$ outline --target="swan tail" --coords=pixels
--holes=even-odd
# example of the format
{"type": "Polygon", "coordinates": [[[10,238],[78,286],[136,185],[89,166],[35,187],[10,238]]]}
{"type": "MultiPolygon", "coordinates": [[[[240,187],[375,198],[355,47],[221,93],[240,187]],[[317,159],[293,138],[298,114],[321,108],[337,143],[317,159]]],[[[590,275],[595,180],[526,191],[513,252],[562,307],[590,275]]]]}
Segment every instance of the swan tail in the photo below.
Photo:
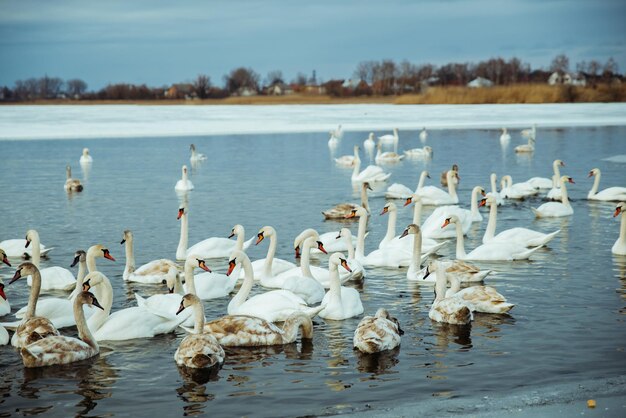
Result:
{"type": "Polygon", "coordinates": [[[302,313],[303,311],[309,318],[313,318],[321,312],[326,306],[326,304],[323,304],[316,307],[310,308],[306,308],[302,309],[302,313]]]}
{"type": "Polygon", "coordinates": [[[544,245],[551,241],[561,230],[560,229],[552,233],[546,235],[541,241],[541,242],[536,243],[535,245],[544,245]]]}
{"type": "Polygon", "coordinates": [[[531,209],[535,215],[536,218],[541,218],[542,216],[541,212],[539,212],[536,208],[532,208],[531,206],[531,209]]]}
{"type": "Polygon", "coordinates": [[[530,255],[539,249],[543,247],[543,245],[541,245],[519,253],[513,255],[513,260],[518,260],[529,259],[530,255]]]}
{"type": "Polygon", "coordinates": [[[142,307],[146,307],[146,302],[145,298],[144,298],[137,293],[134,293],[135,298],[137,302],[137,306],[142,307]]]}
{"type": "Polygon", "coordinates": [[[22,323],[21,319],[20,321],[8,322],[0,323],[0,326],[2,326],[8,330],[12,331],[16,331],[17,327],[22,323]]]}
{"type": "Polygon", "coordinates": [[[40,256],[43,257],[47,257],[47,255],[50,251],[54,249],[56,247],[51,247],[40,251],[40,256]]]}

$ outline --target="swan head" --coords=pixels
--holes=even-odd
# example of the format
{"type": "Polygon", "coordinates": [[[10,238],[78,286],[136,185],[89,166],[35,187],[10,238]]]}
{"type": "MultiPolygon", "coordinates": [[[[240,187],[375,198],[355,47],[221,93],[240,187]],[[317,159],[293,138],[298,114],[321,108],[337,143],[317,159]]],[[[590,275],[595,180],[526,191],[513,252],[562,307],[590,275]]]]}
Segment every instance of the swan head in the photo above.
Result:
{"type": "Polygon", "coordinates": [[[182,207],[178,209],[178,214],[177,219],[180,220],[185,214],[186,216],[187,211],[184,207],[182,207]]]}
{"type": "MultiPolygon", "coordinates": [[[[295,237],[293,247],[294,245],[295,257],[296,259],[300,258],[300,248],[303,243],[307,238],[311,237],[315,239],[315,240],[319,240],[319,235],[316,230],[312,228],[308,228],[303,231],[295,237]]],[[[324,249],[323,251],[325,254],[326,252],[324,249]]]]}
{"type": "Polygon", "coordinates": [[[186,178],[188,173],[188,170],[186,165],[183,165],[181,171],[182,169],[182,174],[184,178],[186,178]]]}
{"type": "Polygon", "coordinates": [[[26,241],[25,248],[28,248],[32,241],[35,240],[39,241],[39,236],[37,231],[33,229],[27,231],[25,238],[26,241]]]}
{"type": "Polygon", "coordinates": [[[400,236],[400,238],[404,238],[410,234],[417,235],[421,233],[421,229],[419,225],[415,224],[409,224],[400,236]]]}
{"type": "Polygon", "coordinates": [[[94,257],[102,257],[108,259],[112,261],[116,261],[114,257],[112,256],[111,255],[108,248],[100,244],[97,244],[90,247],[87,252],[87,256],[91,255],[94,257]]]}
{"type": "Polygon", "coordinates": [[[404,332],[400,327],[399,321],[394,317],[390,315],[388,311],[384,308],[379,308],[376,313],[374,317],[386,319],[392,322],[396,325],[398,332],[399,336],[404,334],[404,332]]]}
{"type": "Polygon", "coordinates": [[[332,254],[329,258],[329,265],[340,266],[340,265],[346,270],[349,272],[352,272],[352,270],[349,266],[346,259],[342,253],[338,252],[332,254]]]}
{"type": "Polygon", "coordinates": [[[109,279],[102,273],[98,271],[93,271],[85,276],[82,287],[82,291],[89,291],[93,287],[105,282],[109,279]]]}
{"type": "Polygon", "coordinates": [[[460,222],[459,218],[455,215],[451,215],[451,216],[445,219],[443,224],[441,228],[445,228],[446,227],[450,224],[454,223],[455,224],[460,222]]]}
{"type": "Polygon", "coordinates": [[[575,184],[575,183],[572,177],[566,176],[562,176],[560,180],[563,184],[568,183],[570,183],[575,184]]]}
{"type": "Polygon", "coordinates": [[[132,232],[129,230],[125,230],[123,233],[123,238],[120,243],[120,244],[124,244],[127,241],[132,242],[133,236],[132,232]]]}
{"type": "Polygon", "coordinates": [[[553,164],[556,166],[565,166],[564,162],[562,160],[558,159],[554,160],[553,164]]]}
{"type": "Polygon", "coordinates": [[[407,197],[403,206],[407,206],[413,203],[418,204],[416,203],[421,203],[421,198],[420,196],[416,194],[412,194],[411,196],[407,197]]]}
{"type": "Polygon", "coordinates": [[[362,189],[367,190],[373,191],[373,189],[370,184],[369,182],[363,182],[362,185],[362,189]]]}
{"type": "Polygon", "coordinates": [[[261,242],[266,238],[275,235],[275,230],[273,227],[269,226],[265,226],[261,228],[257,234],[257,239],[255,245],[257,245],[261,242]]]}
{"type": "Polygon", "coordinates": [[[24,262],[19,265],[14,275],[10,281],[9,280],[9,285],[21,278],[33,275],[40,270],[32,263],[28,262],[24,262]]]}
{"type": "Polygon", "coordinates": [[[191,151],[195,151],[195,149],[196,149],[194,144],[192,144],[194,143],[190,144],[190,149],[191,151]]]}
{"type": "Polygon", "coordinates": [[[591,177],[596,175],[600,173],[600,170],[597,168],[593,168],[593,169],[589,171],[588,177],[591,177]]]}
{"type": "Polygon", "coordinates": [[[479,206],[483,206],[488,205],[490,206],[497,205],[497,200],[495,196],[491,195],[490,195],[480,200],[482,201],[479,204],[479,206]]]}
{"type": "Polygon", "coordinates": [[[75,303],[78,303],[82,305],[94,306],[102,310],[104,310],[104,309],[98,301],[96,297],[90,292],[86,291],[83,291],[78,295],[76,300],[75,303]]]}
{"type": "Polygon", "coordinates": [[[89,149],[87,148],[83,148],[82,153],[83,156],[88,156],[89,154],[89,149]]]}
{"type": "Polygon", "coordinates": [[[431,155],[433,154],[433,150],[432,147],[428,146],[424,146],[423,148],[425,152],[426,152],[431,155]]]}
{"type": "Polygon", "coordinates": [[[82,250],[79,250],[75,252],[75,253],[73,261],[70,267],[73,267],[80,262],[85,262],[86,260],[86,252],[82,250]]]}
{"type": "Polygon", "coordinates": [[[624,202],[620,202],[617,206],[613,215],[613,217],[617,217],[620,213],[626,213],[626,203],[624,202]]]}
{"type": "Polygon", "coordinates": [[[203,270],[208,272],[212,272],[210,268],[206,265],[205,261],[201,256],[193,254],[189,255],[187,255],[185,263],[185,267],[189,266],[192,270],[197,267],[203,270]]]}
{"type": "Polygon", "coordinates": [[[247,259],[249,263],[249,259],[247,254],[240,250],[236,249],[231,252],[229,259],[228,268],[226,275],[228,276],[231,274],[237,265],[241,265],[247,259]]]}
{"type": "Polygon", "coordinates": [[[0,249],[0,258],[2,262],[10,267],[12,266],[8,260],[6,253],[3,249],[0,249]]]}
{"type": "Polygon", "coordinates": [[[357,206],[357,208],[352,210],[349,214],[345,215],[345,218],[348,219],[356,217],[363,217],[368,215],[368,213],[366,209],[360,206],[357,206]]]}
{"type": "Polygon", "coordinates": [[[369,140],[373,140],[374,136],[374,133],[372,132],[370,132],[368,138],[369,140]]]}
{"type": "Polygon", "coordinates": [[[383,215],[390,212],[397,212],[397,206],[392,202],[388,202],[383,208],[380,214],[381,215],[383,215]]]}
{"type": "Polygon", "coordinates": [[[349,228],[343,227],[339,232],[336,238],[336,239],[345,238],[347,237],[350,238],[352,237],[352,234],[349,228]]]}
{"type": "Polygon", "coordinates": [[[202,303],[200,299],[195,295],[191,293],[188,293],[182,297],[182,299],[176,314],[177,315],[182,312],[182,311],[188,307],[198,304],[202,305],[202,303]]]}
{"type": "Polygon", "coordinates": [[[244,234],[245,232],[244,228],[242,225],[238,224],[232,228],[231,233],[228,237],[229,238],[231,238],[237,235],[244,234]]]}

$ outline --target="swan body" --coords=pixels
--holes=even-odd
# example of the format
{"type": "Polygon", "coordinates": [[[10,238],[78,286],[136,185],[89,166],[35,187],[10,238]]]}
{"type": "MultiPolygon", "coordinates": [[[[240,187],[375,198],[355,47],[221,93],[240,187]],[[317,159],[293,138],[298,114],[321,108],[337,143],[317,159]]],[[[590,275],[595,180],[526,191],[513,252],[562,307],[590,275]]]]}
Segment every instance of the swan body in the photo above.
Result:
{"type": "Polygon", "coordinates": [[[594,183],[592,188],[589,192],[587,196],[588,200],[611,201],[626,201],[626,187],[612,187],[604,189],[598,192],[599,185],[601,176],[601,172],[599,168],[593,168],[589,173],[589,177],[595,176],[594,183]]]}
{"type": "Polygon", "coordinates": [[[199,369],[204,369],[219,366],[224,362],[225,354],[223,349],[212,334],[205,332],[205,325],[204,308],[201,299],[192,294],[187,294],[182,299],[177,314],[189,307],[193,307],[193,311],[195,319],[194,332],[186,336],[180,343],[174,355],[174,358],[178,366],[184,366],[199,369]]]}
{"type": "Polygon", "coordinates": [[[536,124],[533,124],[531,128],[522,130],[520,133],[522,137],[535,139],[536,137],[536,124]]]}
{"type": "Polygon", "coordinates": [[[93,162],[93,158],[92,157],[89,153],[89,149],[87,148],[83,148],[81,158],[80,156],[79,163],[82,164],[89,164],[93,162]]]}
{"type": "Polygon", "coordinates": [[[507,146],[509,143],[511,139],[511,135],[508,132],[507,128],[502,128],[502,133],[500,137],[500,142],[502,146],[507,146]]]}
{"type": "Polygon", "coordinates": [[[322,307],[309,308],[303,299],[289,291],[281,289],[258,294],[248,299],[249,294],[254,282],[253,272],[251,264],[249,259],[243,251],[235,250],[231,255],[227,275],[231,274],[237,264],[242,264],[245,274],[244,281],[236,295],[233,297],[228,305],[228,315],[248,315],[258,317],[270,322],[276,322],[285,321],[287,317],[296,311],[301,311],[311,318],[318,314],[322,307]]]}
{"type": "Polygon", "coordinates": [[[428,135],[428,133],[425,127],[423,127],[419,134],[419,137],[422,143],[425,143],[427,139],[428,135]]]}
{"type": "Polygon", "coordinates": [[[537,208],[531,208],[537,218],[569,216],[573,214],[573,210],[569,202],[567,190],[565,185],[567,182],[574,183],[573,178],[566,176],[562,176],[560,180],[561,184],[562,202],[548,202],[543,204],[537,208]]]}
{"type": "Polygon", "coordinates": [[[374,133],[370,133],[367,139],[365,139],[363,144],[364,146],[365,151],[370,155],[370,157],[374,154],[374,150],[376,146],[374,139],[374,133]]]}
{"type": "Polygon", "coordinates": [[[415,159],[420,158],[431,158],[433,153],[432,147],[428,146],[424,146],[423,148],[416,148],[405,150],[403,151],[406,157],[409,158],[415,159]]]}
{"type": "Polygon", "coordinates": [[[455,224],[457,235],[456,258],[462,260],[467,260],[504,261],[528,259],[533,252],[540,248],[540,246],[529,249],[527,249],[525,245],[511,242],[492,242],[481,245],[473,250],[468,254],[465,253],[463,236],[459,219],[454,214],[451,217],[446,219],[442,227],[446,227],[450,224],[455,224]]]}
{"type": "Polygon", "coordinates": [[[6,345],[9,343],[10,339],[9,335],[6,329],[1,325],[0,326],[0,346],[6,345]]]}
{"type": "MultiPolygon", "coordinates": [[[[269,279],[286,271],[296,268],[295,263],[275,257],[278,237],[275,229],[271,226],[264,226],[257,234],[256,246],[266,238],[269,238],[270,242],[268,247],[268,251],[265,258],[253,261],[251,265],[253,269],[253,276],[256,280],[269,279]]],[[[245,275],[243,269],[239,269],[238,278],[244,278],[245,275]]],[[[243,251],[246,248],[237,248],[243,251]]]]}
{"type": "Polygon", "coordinates": [[[396,152],[382,152],[382,145],[379,143],[377,147],[377,153],[375,157],[375,162],[378,164],[391,163],[395,163],[401,161],[404,157],[404,155],[401,155],[396,152]]]}
{"type": "Polygon", "coordinates": [[[530,153],[534,152],[535,146],[535,139],[531,137],[528,138],[528,142],[529,143],[516,146],[514,150],[517,153],[530,153]]]}
{"type": "Polygon", "coordinates": [[[360,171],[361,162],[360,158],[355,158],[353,166],[353,172],[351,178],[352,182],[356,183],[363,182],[369,182],[369,183],[386,181],[390,177],[391,173],[385,173],[381,167],[373,165],[370,165],[362,171],[360,171]]]}
{"type": "Polygon", "coordinates": [[[461,290],[459,280],[453,276],[446,276],[452,285],[446,292],[446,298],[456,298],[468,305],[473,312],[489,313],[494,314],[502,314],[510,311],[515,305],[507,302],[507,299],[494,288],[490,286],[485,286],[481,285],[468,287],[461,290]]]}
{"type": "Polygon", "coordinates": [[[456,191],[456,184],[459,182],[456,174],[453,170],[449,170],[446,175],[448,186],[448,192],[434,186],[425,186],[415,192],[421,197],[423,205],[451,205],[458,204],[459,200],[456,191]]]}
{"type": "Polygon", "coordinates": [[[124,231],[123,238],[120,244],[125,244],[126,260],[125,268],[123,274],[123,280],[130,282],[135,282],[147,284],[158,284],[162,283],[171,268],[177,268],[176,264],[172,261],[167,259],[162,259],[154,260],[135,269],[134,246],[134,240],[132,232],[129,230],[124,231]]]}
{"type": "Polygon", "coordinates": [[[352,166],[356,157],[354,156],[358,155],[359,146],[354,144],[353,155],[345,155],[334,159],[336,164],[340,166],[348,167],[352,166]]]}
{"type": "Polygon", "coordinates": [[[431,261],[427,267],[426,272],[426,278],[434,271],[436,276],[435,293],[435,299],[429,311],[429,318],[435,321],[445,323],[460,325],[464,325],[470,323],[473,319],[473,315],[471,307],[463,299],[454,297],[446,297],[447,280],[444,268],[436,261],[431,261]]]}
{"type": "Polygon", "coordinates": [[[20,278],[28,276],[32,276],[32,284],[28,304],[28,309],[21,322],[17,327],[11,339],[11,344],[15,347],[24,347],[38,340],[52,336],[59,335],[59,331],[54,326],[47,318],[35,316],[37,301],[39,296],[41,284],[41,277],[40,272],[34,263],[24,262],[18,267],[13,277],[9,283],[9,285],[20,278]]]}
{"type": "Polygon", "coordinates": [[[394,183],[388,187],[386,192],[385,197],[389,199],[406,199],[414,194],[423,187],[425,182],[426,178],[430,178],[430,174],[425,170],[421,172],[418,184],[417,185],[415,191],[412,190],[406,186],[398,183],[394,183]]]}
{"type": "Polygon", "coordinates": [[[331,151],[333,151],[338,147],[339,143],[339,138],[336,137],[333,131],[330,132],[330,137],[328,141],[328,146],[331,151]]]}
{"type": "MultiPolygon", "coordinates": [[[[327,210],[322,212],[326,220],[327,219],[340,219],[344,220],[346,215],[348,215],[352,210],[356,208],[357,204],[351,203],[341,203],[327,210]]],[[[369,206],[367,190],[373,190],[368,182],[363,182],[361,185],[361,206],[369,211],[369,206]]]]}
{"type": "MultiPolygon", "coordinates": [[[[62,267],[54,266],[38,270],[40,271],[41,277],[41,291],[43,292],[53,290],[64,290],[68,291],[75,288],[76,281],[71,271],[62,267]]],[[[26,246],[33,245],[32,260],[33,264],[39,268],[40,260],[40,240],[39,235],[36,230],[29,230],[26,235],[26,246]]],[[[32,286],[32,279],[28,277],[27,281],[28,285],[32,286]]]]}
{"type": "Polygon", "coordinates": [[[190,144],[190,150],[191,152],[190,161],[192,165],[203,161],[207,159],[206,155],[201,153],[197,152],[194,144],[190,144]]]}
{"type": "Polygon", "coordinates": [[[451,205],[437,207],[425,221],[422,226],[422,234],[426,237],[436,239],[450,238],[456,236],[456,231],[449,229],[442,229],[441,226],[445,219],[454,214],[460,219],[462,227],[463,234],[466,235],[471,227],[472,223],[482,221],[482,215],[479,213],[477,199],[479,193],[484,196],[486,191],[479,186],[475,186],[471,195],[471,211],[457,206],[451,205]]]}
{"type": "Polygon", "coordinates": [[[83,187],[79,179],[73,178],[72,177],[71,168],[68,164],[66,167],[66,181],[64,185],[64,189],[69,192],[79,192],[83,190],[83,187]]]}
{"type": "Polygon", "coordinates": [[[401,337],[404,333],[399,324],[398,320],[390,315],[386,309],[380,307],[374,316],[365,316],[359,323],[355,331],[353,338],[353,346],[362,352],[367,353],[375,353],[393,349],[400,345],[401,341],[401,337]]]}
{"type": "Polygon", "coordinates": [[[394,151],[397,152],[398,146],[398,142],[399,138],[398,134],[398,130],[397,128],[393,128],[393,134],[386,134],[378,137],[379,143],[382,145],[391,145],[394,147],[394,151]]]}
{"type": "Polygon", "coordinates": [[[616,217],[621,214],[620,227],[620,232],[618,238],[612,247],[612,253],[616,255],[626,255],[626,203],[622,202],[617,205],[613,217],[616,217]]]}
{"type": "Polygon", "coordinates": [[[313,339],[313,325],[310,317],[297,310],[286,318],[281,328],[261,318],[244,315],[228,315],[206,323],[204,329],[216,338],[221,346],[230,347],[257,347],[289,344],[295,342],[300,331],[303,339],[313,339]]]}
{"type": "Polygon", "coordinates": [[[514,184],[511,175],[504,175],[501,180],[501,189],[500,194],[502,198],[507,199],[524,199],[527,197],[536,195],[538,193],[538,189],[537,189],[527,182],[516,183],[514,184]]]}
{"type": "Polygon", "coordinates": [[[356,289],[341,286],[338,270],[340,264],[345,270],[351,271],[346,260],[341,253],[333,253],[329,258],[330,283],[330,288],[324,297],[321,304],[323,308],[318,315],[324,319],[339,320],[344,320],[359,315],[364,311],[359,293],[356,289]]]}
{"type": "Polygon", "coordinates": [[[552,189],[558,186],[558,180],[556,183],[555,180],[561,178],[559,166],[564,166],[563,160],[557,159],[553,161],[553,174],[552,178],[537,177],[533,177],[525,182],[537,189],[552,189]]]}
{"type": "Polygon", "coordinates": [[[180,180],[178,180],[175,186],[175,190],[178,191],[190,191],[194,189],[194,185],[193,184],[188,178],[188,170],[186,165],[182,165],[182,176],[180,180]]]}
{"type": "MultiPolygon", "coordinates": [[[[25,258],[27,259],[32,257],[34,245],[31,245],[27,247],[27,243],[26,239],[10,239],[0,242],[0,248],[3,249],[7,257],[12,258],[25,258]]],[[[40,243],[39,245],[40,253],[40,257],[46,257],[48,252],[50,252],[55,247],[48,248],[44,245],[40,243]]]]}
{"type": "Polygon", "coordinates": [[[497,216],[497,205],[494,198],[490,196],[486,200],[486,204],[490,206],[490,211],[488,223],[482,241],[483,243],[496,242],[508,243],[513,242],[529,247],[541,246],[546,244],[554,238],[560,231],[560,230],[547,234],[536,231],[526,228],[517,227],[505,230],[495,235],[497,216]]]}
{"type": "Polygon", "coordinates": [[[21,348],[20,352],[24,366],[29,368],[71,363],[87,359],[96,356],[99,352],[99,347],[87,326],[83,309],[83,305],[94,306],[102,309],[97,299],[92,293],[86,292],[81,292],[76,298],[73,304],[73,308],[79,336],[79,339],[71,337],[58,335],[45,338],[34,342],[26,346],[21,348]]]}

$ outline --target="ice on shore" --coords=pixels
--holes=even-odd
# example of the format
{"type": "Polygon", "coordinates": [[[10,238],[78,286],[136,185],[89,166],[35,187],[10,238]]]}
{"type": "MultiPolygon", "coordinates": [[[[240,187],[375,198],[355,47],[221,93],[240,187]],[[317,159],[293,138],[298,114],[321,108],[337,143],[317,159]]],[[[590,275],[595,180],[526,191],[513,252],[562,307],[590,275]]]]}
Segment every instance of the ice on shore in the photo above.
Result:
{"type": "Polygon", "coordinates": [[[425,126],[429,129],[498,129],[505,127],[512,129],[527,128],[536,123],[538,128],[588,126],[613,126],[626,125],[626,103],[585,103],[581,104],[455,105],[400,105],[378,104],[352,105],[277,105],[255,106],[227,105],[174,106],[170,105],[74,105],[0,106],[0,140],[81,138],[158,137],[266,133],[325,132],[341,123],[345,131],[388,131],[394,128],[416,130],[425,126]]]}

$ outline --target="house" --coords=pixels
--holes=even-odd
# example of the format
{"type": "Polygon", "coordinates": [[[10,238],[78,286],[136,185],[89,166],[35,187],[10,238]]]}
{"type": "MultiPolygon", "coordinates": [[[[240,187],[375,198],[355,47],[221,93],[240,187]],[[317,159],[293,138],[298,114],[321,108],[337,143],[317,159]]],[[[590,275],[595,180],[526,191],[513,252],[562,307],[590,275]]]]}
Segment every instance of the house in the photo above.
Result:
{"type": "Polygon", "coordinates": [[[280,82],[281,83],[276,83],[268,87],[267,86],[266,93],[268,95],[272,95],[276,96],[283,95],[289,95],[294,93],[293,89],[288,85],[284,83],[280,82]]]}
{"type": "Polygon", "coordinates": [[[181,83],[172,85],[172,86],[164,92],[164,97],[170,99],[180,99],[184,98],[186,99],[191,98],[196,96],[193,85],[188,83],[181,83]]]}
{"type": "Polygon", "coordinates": [[[478,77],[468,83],[467,84],[468,87],[473,88],[491,87],[495,84],[490,80],[482,77],[478,77]]]}
{"type": "Polygon", "coordinates": [[[565,85],[586,86],[586,80],[584,76],[580,73],[576,73],[572,74],[568,73],[561,74],[556,71],[549,76],[548,81],[548,85],[558,85],[562,84],[565,85]]]}

